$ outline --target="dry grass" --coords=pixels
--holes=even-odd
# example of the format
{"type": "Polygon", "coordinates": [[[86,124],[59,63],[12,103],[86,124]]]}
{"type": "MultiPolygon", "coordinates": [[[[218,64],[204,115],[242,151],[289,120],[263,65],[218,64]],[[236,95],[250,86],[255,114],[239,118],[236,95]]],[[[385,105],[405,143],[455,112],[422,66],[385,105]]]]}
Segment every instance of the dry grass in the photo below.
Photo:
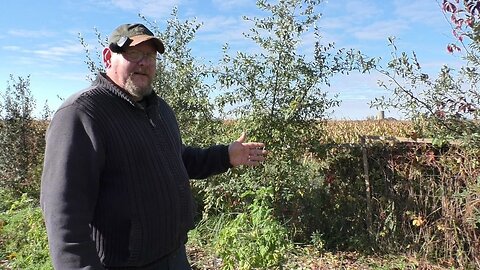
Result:
{"type": "Polygon", "coordinates": [[[386,120],[363,120],[359,121],[329,121],[325,123],[325,140],[329,143],[337,143],[341,144],[348,143],[360,143],[360,136],[381,136],[410,137],[414,136],[412,123],[408,121],[386,120]]]}
{"type": "MultiPolygon", "coordinates": [[[[430,270],[450,270],[455,268],[445,266],[435,265],[425,261],[420,261],[413,257],[399,255],[397,256],[389,256],[385,257],[379,256],[368,256],[353,252],[340,252],[334,253],[328,252],[322,253],[317,251],[310,247],[300,247],[290,254],[282,266],[278,267],[274,269],[295,270],[315,270],[346,269],[396,270],[407,269],[430,270]]],[[[193,270],[217,270],[222,268],[222,260],[210,252],[200,247],[189,244],[187,251],[193,270]]]]}

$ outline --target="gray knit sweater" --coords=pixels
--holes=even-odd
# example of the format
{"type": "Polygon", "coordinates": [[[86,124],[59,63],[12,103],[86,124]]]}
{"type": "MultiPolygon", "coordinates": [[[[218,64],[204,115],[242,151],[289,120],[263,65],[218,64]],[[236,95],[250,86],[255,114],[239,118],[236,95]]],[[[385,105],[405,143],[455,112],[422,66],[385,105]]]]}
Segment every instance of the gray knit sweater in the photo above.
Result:
{"type": "Polygon", "coordinates": [[[182,143],[177,123],[173,112],[169,106],[154,93],[147,98],[145,107],[133,101],[101,73],[91,87],[69,98],[56,112],[47,131],[45,159],[41,185],[41,204],[46,224],[52,261],[56,269],[100,269],[121,267],[138,269],[153,263],[179,247],[186,239],[187,232],[193,226],[192,209],[192,198],[189,183],[189,178],[203,178],[226,171],[230,166],[227,146],[219,145],[204,149],[185,147],[182,143]]]}

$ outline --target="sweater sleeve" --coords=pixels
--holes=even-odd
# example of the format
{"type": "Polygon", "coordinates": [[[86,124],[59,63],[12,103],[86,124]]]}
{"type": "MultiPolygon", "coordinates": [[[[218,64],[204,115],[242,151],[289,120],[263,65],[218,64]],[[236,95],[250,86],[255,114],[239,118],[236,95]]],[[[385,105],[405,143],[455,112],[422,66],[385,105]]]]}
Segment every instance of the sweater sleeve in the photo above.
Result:
{"type": "Polygon", "coordinates": [[[69,105],[60,109],[53,118],[47,131],[45,157],[41,185],[41,196],[40,200],[47,230],[51,258],[55,269],[104,269],[97,254],[95,244],[91,237],[90,223],[93,217],[98,194],[101,169],[104,163],[104,154],[100,137],[95,130],[92,119],[73,105],[69,105]]]}
{"type": "Polygon", "coordinates": [[[208,148],[184,147],[182,155],[183,161],[188,173],[189,177],[192,179],[202,179],[212,175],[222,173],[226,171],[232,167],[230,163],[228,151],[228,146],[224,145],[215,145],[208,148]]]}

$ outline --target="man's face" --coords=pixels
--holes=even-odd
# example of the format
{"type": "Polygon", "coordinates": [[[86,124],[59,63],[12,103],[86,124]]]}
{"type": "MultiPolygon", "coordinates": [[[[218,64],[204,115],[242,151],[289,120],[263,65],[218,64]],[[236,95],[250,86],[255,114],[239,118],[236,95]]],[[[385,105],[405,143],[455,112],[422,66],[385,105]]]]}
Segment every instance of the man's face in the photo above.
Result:
{"type": "Polygon", "coordinates": [[[114,53],[108,48],[104,50],[104,60],[107,66],[107,74],[109,78],[126,91],[137,101],[148,95],[152,92],[152,83],[155,75],[156,67],[156,59],[157,53],[153,44],[149,41],[147,41],[126,49],[125,52],[119,53],[114,53]]]}

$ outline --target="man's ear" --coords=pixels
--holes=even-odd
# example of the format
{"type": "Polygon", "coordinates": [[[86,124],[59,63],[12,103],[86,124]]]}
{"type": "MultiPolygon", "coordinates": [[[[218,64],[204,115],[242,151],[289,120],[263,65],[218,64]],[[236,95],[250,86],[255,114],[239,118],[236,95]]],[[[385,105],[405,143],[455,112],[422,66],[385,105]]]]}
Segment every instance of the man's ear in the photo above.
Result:
{"type": "Polygon", "coordinates": [[[108,48],[104,48],[102,53],[103,59],[103,63],[107,69],[112,66],[111,65],[112,51],[108,48]]]}

